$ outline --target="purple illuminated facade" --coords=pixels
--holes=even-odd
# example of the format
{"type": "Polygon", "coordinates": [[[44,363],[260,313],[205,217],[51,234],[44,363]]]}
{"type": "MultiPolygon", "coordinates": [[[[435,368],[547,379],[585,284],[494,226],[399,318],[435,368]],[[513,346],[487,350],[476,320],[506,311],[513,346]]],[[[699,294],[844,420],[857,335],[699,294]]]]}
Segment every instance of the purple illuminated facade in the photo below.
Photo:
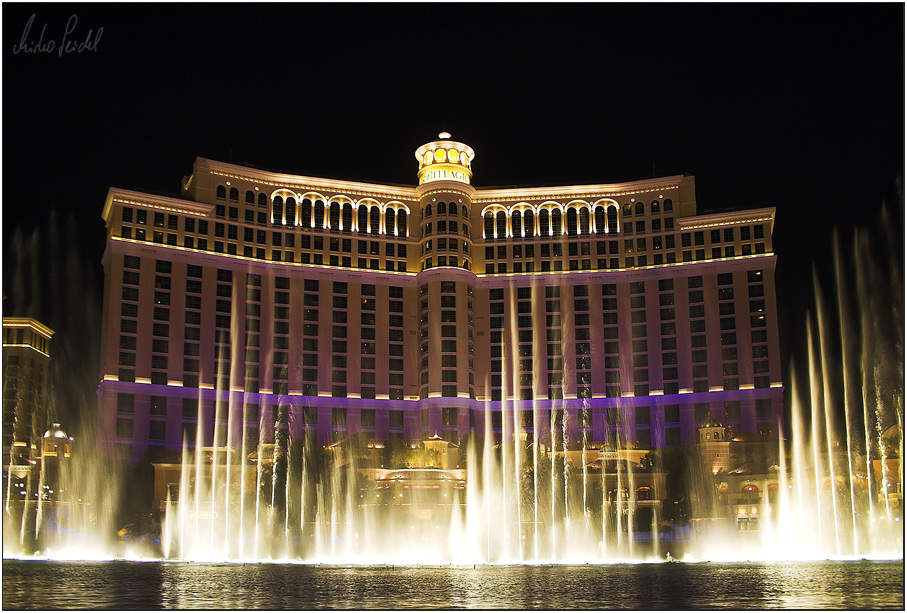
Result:
{"type": "Polygon", "coordinates": [[[615,184],[487,189],[471,186],[473,149],[444,135],[418,149],[418,186],[406,187],[286,175],[198,158],[174,198],[111,188],[103,210],[107,231],[99,403],[101,442],[120,457],[170,454],[187,441],[236,446],[272,442],[279,407],[285,407],[291,439],[313,430],[323,445],[359,432],[375,439],[423,439],[435,435],[454,442],[472,432],[484,434],[488,418],[495,436],[509,437],[538,428],[541,440],[563,428],[569,440],[634,443],[643,448],[696,444],[697,426],[711,416],[731,431],[780,434],[782,395],[772,241],[775,208],[698,214],[693,176],[672,176],[615,184]]]}

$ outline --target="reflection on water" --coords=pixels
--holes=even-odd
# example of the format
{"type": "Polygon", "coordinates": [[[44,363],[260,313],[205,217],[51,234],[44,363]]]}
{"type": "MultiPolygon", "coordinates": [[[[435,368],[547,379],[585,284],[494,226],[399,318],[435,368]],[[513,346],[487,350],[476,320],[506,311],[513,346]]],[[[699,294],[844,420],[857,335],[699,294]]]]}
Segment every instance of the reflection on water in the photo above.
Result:
{"type": "Polygon", "coordinates": [[[284,609],[365,608],[668,609],[697,608],[904,609],[903,562],[840,562],[757,564],[654,564],[555,566],[407,567],[334,567],[271,564],[237,565],[114,562],[98,563],[68,563],[6,560],[3,567],[3,608],[59,609],[64,608],[284,609]]]}

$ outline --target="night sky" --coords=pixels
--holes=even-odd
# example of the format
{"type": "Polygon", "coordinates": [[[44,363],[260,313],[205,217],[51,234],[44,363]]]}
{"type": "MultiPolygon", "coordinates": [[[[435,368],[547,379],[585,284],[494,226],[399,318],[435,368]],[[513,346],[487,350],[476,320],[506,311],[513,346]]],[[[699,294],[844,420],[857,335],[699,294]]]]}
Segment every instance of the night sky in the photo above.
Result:
{"type": "Polygon", "coordinates": [[[104,232],[101,210],[109,186],[175,195],[197,156],[301,175],[415,185],[417,165],[412,152],[443,129],[475,149],[474,180],[476,187],[616,182],[681,173],[696,175],[698,211],[776,206],[774,233],[784,369],[797,347],[812,300],[810,274],[815,263],[821,279],[831,279],[831,235],[837,226],[846,240],[855,224],[879,227],[884,202],[903,262],[904,76],[904,5],[789,5],[492,5],[455,4],[345,5],[63,5],[3,3],[3,314],[36,316],[57,331],[52,347],[56,414],[71,423],[96,404],[104,232]]]}

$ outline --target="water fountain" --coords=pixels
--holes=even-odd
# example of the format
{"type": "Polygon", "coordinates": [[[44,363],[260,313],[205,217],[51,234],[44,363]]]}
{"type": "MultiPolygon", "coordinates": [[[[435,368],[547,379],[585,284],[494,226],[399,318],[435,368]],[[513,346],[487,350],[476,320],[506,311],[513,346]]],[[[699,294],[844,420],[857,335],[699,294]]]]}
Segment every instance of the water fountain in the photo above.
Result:
{"type": "MultiPolygon", "coordinates": [[[[836,240],[836,300],[828,303],[815,279],[816,309],[807,321],[806,377],[791,380],[790,427],[772,451],[776,461],[761,478],[767,489],[746,504],[759,519],[759,528],[746,538],[720,529],[697,539],[690,530],[661,534],[664,511],[656,503],[627,495],[644,486],[661,496],[668,465],[656,454],[646,460],[619,436],[614,441],[592,441],[584,423],[577,441],[567,439],[569,411],[554,409],[549,428],[527,428],[512,404],[503,413],[502,436],[494,439],[490,406],[485,406],[485,436],[470,437],[460,450],[463,467],[439,467],[425,462],[379,468],[367,456],[382,451],[361,440],[323,448],[307,437],[293,441],[287,412],[277,414],[272,445],[231,439],[237,414],[244,422],[246,407],[233,409],[234,395],[224,392],[228,414],[220,448],[203,447],[201,436],[183,448],[179,486],[168,493],[159,547],[148,547],[140,554],[117,550],[100,535],[113,533],[112,520],[96,510],[112,505],[111,491],[123,486],[103,480],[100,462],[86,471],[84,464],[69,472],[70,491],[80,492],[81,504],[71,504],[70,523],[80,529],[51,533],[41,510],[28,516],[5,514],[4,555],[20,555],[40,540],[42,554],[60,557],[77,548],[84,557],[86,540],[100,543],[108,556],[137,555],[199,561],[283,560],[337,563],[529,563],[614,562],[679,557],[685,551],[697,559],[816,559],[902,555],[902,511],[903,393],[902,300],[898,278],[888,279],[876,266],[867,234],[855,234],[853,256],[846,263],[836,240]]],[[[700,518],[713,518],[722,511],[700,495],[700,507],[691,511],[700,518]]],[[[715,486],[711,475],[699,470],[700,485],[715,486]]],[[[533,424],[542,423],[540,407],[532,407],[533,424]]],[[[510,384],[518,388],[518,373],[512,372],[510,384]]]]}
{"type": "MultiPolygon", "coordinates": [[[[193,452],[185,450],[179,500],[169,500],[162,541],[164,557],[194,560],[292,560],[343,563],[460,563],[610,562],[664,557],[677,543],[659,541],[660,514],[624,493],[635,492],[640,480],[663,474],[656,455],[646,472],[620,437],[608,443],[589,440],[586,427],[579,427],[580,441],[566,439],[568,411],[550,420],[550,431],[526,430],[517,409],[504,410],[501,439],[492,436],[490,408],[486,407],[486,436],[470,438],[462,450],[465,469],[451,470],[397,467],[380,471],[359,466],[364,457],[350,444],[320,450],[311,439],[289,441],[287,416],[282,413],[274,427],[274,445],[258,447],[251,462],[232,449],[205,450],[198,441],[193,452]],[[224,460],[204,462],[206,452],[224,460]]],[[[726,526],[680,546],[701,559],[818,559],[901,555],[901,510],[896,501],[902,482],[903,419],[901,299],[885,303],[873,289],[888,286],[871,259],[867,235],[856,233],[852,261],[845,263],[835,240],[837,312],[832,312],[815,278],[816,312],[807,319],[806,376],[803,386],[791,373],[791,420],[787,437],[770,450],[775,461],[761,477],[765,490],[737,505],[758,518],[758,527],[745,538],[726,526]]],[[[698,515],[707,518],[723,514],[732,522],[733,512],[702,500],[698,515]]],[[[533,423],[540,423],[540,410],[532,409],[533,423]]]]}

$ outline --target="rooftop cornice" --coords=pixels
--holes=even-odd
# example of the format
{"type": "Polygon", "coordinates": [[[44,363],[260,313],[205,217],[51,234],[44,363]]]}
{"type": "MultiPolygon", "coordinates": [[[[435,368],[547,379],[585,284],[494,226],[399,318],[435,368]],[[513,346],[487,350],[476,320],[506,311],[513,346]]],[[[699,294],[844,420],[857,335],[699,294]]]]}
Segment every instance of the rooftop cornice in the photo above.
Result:
{"type": "Polygon", "coordinates": [[[377,197],[389,197],[416,201],[416,187],[407,187],[311,177],[271,172],[202,158],[198,158],[197,162],[202,162],[213,174],[241,180],[245,180],[277,188],[294,188],[304,190],[327,190],[357,195],[377,197]]]}
{"type": "MultiPolygon", "coordinates": [[[[326,190],[373,197],[392,197],[414,201],[418,199],[417,186],[409,187],[311,177],[272,172],[198,157],[196,162],[202,164],[213,174],[235,179],[253,182],[277,188],[285,187],[299,189],[326,190]]],[[[618,197],[660,190],[677,189],[684,178],[684,174],[636,181],[611,184],[598,184],[544,187],[493,188],[487,189],[477,188],[473,203],[488,203],[503,200],[535,200],[556,198],[618,197]]]]}
{"type": "Polygon", "coordinates": [[[28,327],[38,332],[49,339],[53,336],[54,331],[44,324],[32,318],[22,317],[4,317],[2,320],[3,327],[28,327]]]}
{"type": "Polygon", "coordinates": [[[769,221],[774,222],[775,211],[775,207],[768,207],[764,208],[701,214],[689,217],[679,217],[675,219],[678,226],[684,229],[692,229],[726,225],[736,223],[750,223],[756,221],[769,221]]]}
{"type": "Polygon", "coordinates": [[[611,184],[601,184],[543,187],[524,187],[508,188],[476,189],[476,195],[473,199],[473,203],[488,203],[513,200],[533,200],[575,198],[610,197],[623,196],[662,190],[677,189],[684,178],[683,174],[644,180],[611,184]]]}
{"type": "Polygon", "coordinates": [[[109,217],[114,201],[127,205],[142,206],[177,212],[208,216],[214,209],[214,205],[173,197],[155,195],[112,187],[108,191],[101,217],[106,221],[109,217]]]}

